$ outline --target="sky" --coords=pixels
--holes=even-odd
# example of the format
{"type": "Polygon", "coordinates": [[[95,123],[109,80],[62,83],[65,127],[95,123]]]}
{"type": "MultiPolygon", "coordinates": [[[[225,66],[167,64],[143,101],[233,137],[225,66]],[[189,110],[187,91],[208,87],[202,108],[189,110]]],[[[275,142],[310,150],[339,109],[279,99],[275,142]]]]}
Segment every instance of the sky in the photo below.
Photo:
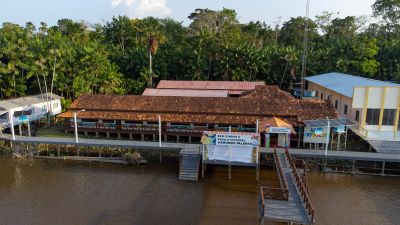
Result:
{"type": "MultiPolygon", "coordinates": [[[[0,0],[0,25],[4,22],[10,22],[23,25],[29,21],[37,25],[42,21],[50,25],[56,24],[58,19],[67,18],[77,21],[84,21],[90,24],[99,23],[103,24],[108,21],[114,16],[122,15],[126,15],[133,18],[141,18],[149,16],[162,17],[169,17],[182,22],[187,26],[190,22],[186,17],[197,8],[207,8],[220,11],[223,7],[233,9],[237,11],[240,22],[245,23],[256,20],[265,22],[272,25],[279,21],[286,21],[292,17],[301,16],[305,16],[306,0],[14,0],[10,1],[6,0],[0,0]]],[[[324,11],[339,13],[338,17],[353,16],[367,16],[372,14],[371,6],[375,0],[311,0],[310,11],[310,18],[320,14],[324,11]]]]}

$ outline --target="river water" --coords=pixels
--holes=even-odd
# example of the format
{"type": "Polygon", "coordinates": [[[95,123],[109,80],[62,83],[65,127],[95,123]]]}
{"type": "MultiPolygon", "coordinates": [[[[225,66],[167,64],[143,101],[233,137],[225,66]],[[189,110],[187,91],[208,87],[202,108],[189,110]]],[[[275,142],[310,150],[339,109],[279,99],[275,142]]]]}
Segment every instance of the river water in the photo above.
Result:
{"type": "MultiPolygon", "coordinates": [[[[177,181],[178,167],[174,165],[160,165],[154,164],[137,167],[92,163],[21,159],[14,159],[0,156],[0,225],[40,225],[44,224],[59,225],[151,225],[155,224],[188,225],[194,224],[209,225],[238,225],[257,224],[257,193],[259,184],[273,186],[278,184],[273,171],[262,170],[260,183],[255,182],[255,169],[233,168],[231,181],[227,179],[227,168],[221,167],[208,168],[205,179],[195,183],[177,181]]],[[[400,225],[400,179],[391,177],[359,176],[311,173],[309,177],[310,195],[316,211],[316,224],[329,225],[359,224],[364,225],[400,225]]]]}

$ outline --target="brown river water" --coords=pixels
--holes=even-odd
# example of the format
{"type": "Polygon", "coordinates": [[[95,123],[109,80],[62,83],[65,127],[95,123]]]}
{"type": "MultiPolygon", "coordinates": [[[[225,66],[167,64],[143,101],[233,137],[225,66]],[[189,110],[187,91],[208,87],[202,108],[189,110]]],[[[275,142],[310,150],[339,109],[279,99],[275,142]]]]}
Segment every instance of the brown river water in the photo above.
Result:
{"type": "MultiPolygon", "coordinates": [[[[255,182],[255,169],[232,168],[232,180],[227,180],[227,167],[209,167],[205,178],[196,183],[178,181],[178,166],[173,164],[164,165],[152,164],[137,167],[92,163],[21,159],[16,159],[0,156],[0,225],[106,225],[151,225],[155,224],[188,225],[194,224],[207,225],[257,225],[257,193],[259,185],[275,186],[277,182],[273,171],[262,169],[260,182],[255,182]]],[[[366,225],[400,225],[400,178],[352,175],[310,173],[309,177],[310,195],[316,211],[316,224],[329,225],[343,225],[347,224],[366,225]]]]}

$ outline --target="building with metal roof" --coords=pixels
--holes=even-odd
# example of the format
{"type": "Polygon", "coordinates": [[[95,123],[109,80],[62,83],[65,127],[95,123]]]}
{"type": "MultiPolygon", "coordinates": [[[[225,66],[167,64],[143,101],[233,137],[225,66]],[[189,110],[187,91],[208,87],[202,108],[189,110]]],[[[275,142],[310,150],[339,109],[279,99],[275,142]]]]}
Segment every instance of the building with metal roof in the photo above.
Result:
{"type": "Polygon", "coordinates": [[[142,95],[145,96],[172,96],[193,97],[228,97],[230,91],[226,90],[202,90],[196,89],[198,90],[190,89],[166,89],[150,88],[146,88],[142,95]]]}
{"type": "MultiPolygon", "coordinates": [[[[178,80],[161,80],[157,86],[157,89],[170,89],[177,90],[175,89],[186,90],[203,90],[204,92],[195,91],[193,92],[186,92],[192,96],[207,97],[207,95],[215,95],[217,90],[223,91],[227,91],[229,96],[239,96],[244,92],[253,90],[260,85],[264,86],[266,84],[261,81],[250,82],[252,81],[200,81],[178,80]],[[205,92],[209,92],[208,94],[205,92]]],[[[160,97],[162,93],[169,94],[173,93],[178,95],[175,96],[182,96],[178,94],[183,92],[171,91],[173,92],[164,91],[166,92],[160,92],[160,97]]],[[[165,96],[171,96],[170,94],[165,96]]],[[[153,90],[148,92],[153,92],[153,90]]]]}
{"type": "Polygon", "coordinates": [[[23,122],[30,121],[34,121],[43,118],[46,114],[55,115],[61,113],[61,97],[57,95],[49,93],[45,93],[34,95],[11,99],[1,100],[0,103],[0,125],[3,129],[9,127],[10,123],[10,115],[12,115],[14,125],[18,125],[23,122]]]}
{"type": "Polygon", "coordinates": [[[311,83],[313,83],[338,93],[347,97],[352,98],[353,96],[353,90],[355,86],[377,86],[381,87],[386,86],[400,86],[400,84],[384,81],[376,80],[368,78],[341,73],[335,72],[331,72],[333,73],[329,73],[308,77],[304,79],[311,83]]]}
{"type": "Polygon", "coordinates": [[[378,151],[384,152],[381,146],[389,146],[393,147],[393,144],[380,144],[379,148],[373,145],[379,141],[379,143],[387,141],[392,142],[398,142],[400,148],[399,124],[400,102],[400,84],[384,81],[377,80],[341,73],[333,72],[309,77],[305,78],[307,90],[315,92],[315,98],[321,99],[330,100],[337,112],[340,118],[346,118],[354,122],[358,125],[350,128],[362,138],[367,141],[378,151]]]}

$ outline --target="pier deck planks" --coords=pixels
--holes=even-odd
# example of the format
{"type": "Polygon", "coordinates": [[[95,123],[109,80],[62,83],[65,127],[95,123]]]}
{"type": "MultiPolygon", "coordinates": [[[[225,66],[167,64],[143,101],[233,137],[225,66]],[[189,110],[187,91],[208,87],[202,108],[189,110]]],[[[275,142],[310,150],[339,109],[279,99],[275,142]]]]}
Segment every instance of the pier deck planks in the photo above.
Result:
{"type": "Polygon", "coordinates": [[[266,221],[267,220],[283,222],[292,222],[302,224],[311,224],[310,219],[294,182],[291,169],[286,159],[286,156],[282,153],[278,153],[278,158],[282,167],[283,174],[286,178],[288,184],[289,196],[288,201],[282,200],[277,200],[265,199],[265,209],[264,213],[266,221]]]}

